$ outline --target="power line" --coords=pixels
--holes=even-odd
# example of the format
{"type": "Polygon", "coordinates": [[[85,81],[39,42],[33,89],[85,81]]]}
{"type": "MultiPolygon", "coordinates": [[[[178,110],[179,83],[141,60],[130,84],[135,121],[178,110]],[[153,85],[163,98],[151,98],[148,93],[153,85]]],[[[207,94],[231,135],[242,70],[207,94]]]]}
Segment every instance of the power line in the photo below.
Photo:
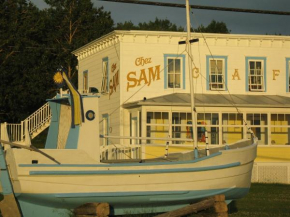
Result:
{"type": "MultiPolygon", "coordinates": [[[[262,10],[247,9],[235,8],[218,7],[208,6],[195,5],[191,5],[189,6],[193,9],[207,10],[224,11],[232,12],[251,13],[262,14],[281,15],[290,15],[290,12],[262,10]]],[[[157,6],[170,7],[185,8],[185,4],[167,3],[156,2],[146,1],[126,0],[98,0],[100,1],[111,2],[124,3],[135,4],[148,5],[157,6]]]]}

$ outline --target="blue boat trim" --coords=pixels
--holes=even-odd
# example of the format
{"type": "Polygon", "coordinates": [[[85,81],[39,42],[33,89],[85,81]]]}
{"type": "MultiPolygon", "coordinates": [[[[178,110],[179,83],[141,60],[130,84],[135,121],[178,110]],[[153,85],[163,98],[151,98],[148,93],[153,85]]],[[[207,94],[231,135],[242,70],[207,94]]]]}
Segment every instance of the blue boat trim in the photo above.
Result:
{"type": "Polygon", "coordinates": [[[17,166],[22,167],[124,167],[122,166],[131,167],[139,166],[158,165],[168,165],[185,164],[189,164],[199,162],[205,160],[222,155],[222,152],[217,152],[208,156],[202,157],[197,159],[185,161],[167,161],[163,162],[137,163],[121,163],[109,164],[105,163],[99,164],[59,164],[61,165],[55,164],[20,164],[17,166]]]}
{"type": "Polygon", "coordinates": [[[13,194],[13,188],[10,180],[9,171],[7,170],[5,157],[4,155],[4,151],[2,147],[4,146],[0,145],[0,159],[1,165],[0,163],[1,169],[0,182],[2,187],[2,191],[1,189],[0,193],[4,195],[8,195],[13,194]]]}
{"type": "Polygon", "coordinates": [[[148,196],[173,195],[182,195],[190,193],[190,191],[154,191],[150,192],[103,192],[81,193],[69,193],[55,194],[55,197],[60,198],[72,198],[93,197],[122,197],[141,196],[148,196]]]}
{"type": "Polygon", "coordinates": [[[98,171],[100,170],[85,171],[79,170],[81,171],[30,171],[29,174],[32,175],[108,175],[139,174],[147,174],[168,173],[172,173],[189,172],[193,172],[206,171],[222,169],[228,168],[235,167],[240,165],[240,162],[236,162],[234,163],[229,164],[214,166],[203,167],[193,168],[184,168],[164,169],[158,169],[138,170],[104,170],[98,171]]]}

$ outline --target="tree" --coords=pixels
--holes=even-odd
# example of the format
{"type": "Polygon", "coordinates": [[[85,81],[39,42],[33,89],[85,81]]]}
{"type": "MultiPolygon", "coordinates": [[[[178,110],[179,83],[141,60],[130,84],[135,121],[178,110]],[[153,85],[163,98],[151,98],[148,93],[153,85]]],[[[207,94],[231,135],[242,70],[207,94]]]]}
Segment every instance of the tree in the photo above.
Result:
{"type": "Polygon", "coordinates": [[[47,71],[44,69],[49,65],[46,56],[46,51],[44,41],[45,28],[40,10],[33,5],[25,0],[6,0],[1,2],[0,9],[0,78],[1,82],[0,89],[0,121],[18,121],[23,119],[33,110],[39,107],[40,102],[43,104],[47,95],[46,91],[50,88],[51,84],[44,81],[48,76],[47,71]]]}
{"type": "Polygon", "coordinates": [[[113,30],[113,21],[110,16],[110,13],[103,11],[103,8],[94,8],[90,0],[49,0],[45,1],[51,6],[49,9],[40,10],[27,0],[0,0],[0,79],[1,83],[0,88],[0,122],[17,122],[24,119],[45,103],[45,99],[50,98],[54,95],[56,91],[52,79],[54,72],[61,64],[68,69],[70,77],[77,79],[76,70],[77,60],[70,52],[97,38],[113,30]]]}
{"type": "Polygon", "coordinates": [[[137,30],[139,29],[137,25],[136,27],[132,22],[133,21],[126,21],[123,23],[117,23],[116,28],[114,29],[119,30],[137,30]]]}
{"type": "Polygon", "coordinates": [[[68,69],[68,75],[70,78],[74,78],[77,72],[76,68],[77,62],[76,58],[70,53],[74,50],[82,46],[99,37],[112,31],[114,23],[109,12],[103,11],[103,8],[94,8],[91,0],[44,0],[51,7],[46,11],[49,22],[48,23],[50,31],[48,33],[49,44],[56,49],[58,53],[55,55],[56,59],[55,64],[62,65],[68,69]]]}
{"type": "Polygon", "coordinates": [[[177,25],[172,23],[167,19],[164,19],[164,20],[156,18],[155,21],[149,21],[147,24],[146,22],[140,23],[136,26],[130,21],[128,23],[127,21],[123,23],[117,23],[117,25],[116,29],[119,30],[142,30],[161,31],[184,31],[184,28],[180,27],[177,27],[177,25]]]}
{"type": "Polygon", "coordinates": [[[227,27],[225,23],[223,22],[218,22],[214,20],[212,20],[210,24],[206,27],[205,28],[202,24],[196,29],[193,30],[196,32],[213,33],[223,33],[227,34],[231,32],[227,27]]]}
{"type": "MultiPolygon", "coordinates": [[[[134,25],[131,21],[126,21],[123,23],[117,23],[116,29],[119,30],[143,30],[162,31],[177,31],[182,32],[186,30],[181,26],[177,27],[177,25],[172,23],[167,19],[164,19],[164,20],[156,18],[155,21],[152,21],[140,23],[138,25],[134,25]]],[[[206,27],[201,24],[198,28],[192,30],[196,32],[213,33],[230,33],[230,30],[229,30],[224,22],[218,22],[214,20],[206,27]]]]}

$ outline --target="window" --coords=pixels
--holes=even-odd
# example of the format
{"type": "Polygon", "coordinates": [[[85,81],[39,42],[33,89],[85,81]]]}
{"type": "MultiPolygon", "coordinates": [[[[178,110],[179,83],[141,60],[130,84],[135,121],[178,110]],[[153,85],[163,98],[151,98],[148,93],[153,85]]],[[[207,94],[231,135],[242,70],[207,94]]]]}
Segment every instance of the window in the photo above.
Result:
{"type": "Polygon", "coordinates": [[[201,142],[206,142],[205,139],[205,131],[207,131],[208,139],[208,143],[212,145],[217,144],[219,144],[219,126],[218,128],[219,121],[219,117],[218,113],[199,113],[197,114],[198,136],[198,141],[201,142]]]}
{"type": "Polygon", "coordinates": [[[181,70],[180,59],[175,59],[169,58],[167,64],[168,62],[168,87],[171,88],[180,88],[181,83],[180,82],[181,74],[181,70]]]}
{"type": "Polygon", "coordinates": [[[166,70],[164,70],[165,75],[164,76],[164,88],[181,88],[185,89],[185,55],[171,55],[167,54],[169,55],[164,55],[164,63],[166,70]]]}
{"type": "Polygon", "coordinates": [[[207,81],[208,79],[207,86],[207,90],[226,90],[227,86],[227,57],[225,56],[207,56],[207,81]]]}
{"type": "MultiPolygon", "coordinates": [[[[267,114],[253,113],[247,113],[246,118],[247,124],[252,130],[255,135],[263,144],[267,144],[268,142],[268,137],[267,118],[267,114]]],[[[247,137],[250,138],[250,135],[247,137]]],[[[248,133],[249,135],[249,132],[248,133]]]]}
{"type": "MultiPolygon", "coordinates": [[[[198,143],[201,144],[206,142],[206,130],[208,134],[208,142],[211,144],[218,144],[219,138],[218,131],[219,133],[218,126],[218,114],[216,113],[198,113],[197,116],[197,133],[198,143]]],[[[191,113],[179,112],[173,112],[172,115],[172,138],[191,139],[193,138],[192,121],[192,115],[191,113]]],[[[183,140],[178,141],[173,141],[174,144],[191,144],[191,142],[186,142],[183,140]]]]}
{"type": "Polygon", "coordinates": [[[222,143],[225,144],[230,144],[238,141],[242,139],[243,139],[244,133],[243,118],[243,114],[233,113],[222,113],[222,143]]]}
{"type": "Polygon", "coordinates": [[[102,82],[101,92],[104,93],[108,93],[109,91],[109,71],[108,58],[106,57],[107,58],[103,58],[102,65],[102,71],[103,75],[102,82]]]}
{"type": "Polygon", "coordinates": [[[290,92],[290,58],[286,58],[286,92],[290,92]]]}
{"type": "MultiPolygon", "coordinates": [[[[192,126],[192,117],[191,113],[179,112],[173,112],[172,115],[172,138],[191,139],[192,139],[193,135],[192,126]]],[[[173,141],[174,144],[180,144],[185,143],[184,141],[173,141]]]]}
{"type": "Polygon", "coordinates": [[[88,85],[88,71],[87,70],[83,72],[83,93],[88,93],[88,88],[89,90],[88,85]]]}
{"type": "MultiPolygon", "coordinates": [[[[158,138],[168,138],[169,132],[169,116],[168,112],[147,112],[147,116],[146,135],[147,137],[158,138]]],[[[160,140],[147,140],[147,144],[165,144],[165,142],[160,140]]]]}
{"type": "Polygon", "coordinates": [[[274,145],[289,145],[290,143],[290,127],[289,129],[290,123],[290,114],[271,114],[271,144],[274,145]]]}
{"type": "Polygon", "coordinates": [[[247,73],[246,85],[247,91],[266,91],[266,58],[246,58],[246,75],[247,73]]]}
{"type": "MultiPolygon", "coordinates": [[[[109,115],[107,114],[103,114],[102,117],[102,135],[107,136],[109,135],[109,115]]],[[[101,145],[109,145],[109,139],[107,138],[103,138],[103,144],[101,145]]]]}

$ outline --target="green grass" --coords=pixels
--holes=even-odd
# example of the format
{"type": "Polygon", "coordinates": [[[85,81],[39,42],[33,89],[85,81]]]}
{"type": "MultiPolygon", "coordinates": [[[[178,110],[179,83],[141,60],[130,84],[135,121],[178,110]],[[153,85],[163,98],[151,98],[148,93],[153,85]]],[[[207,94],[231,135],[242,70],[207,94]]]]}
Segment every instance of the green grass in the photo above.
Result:
{"type": "MultiPolygon", "coordinates": [[[[252,184],[250,191],[248,195],[242,199],[234,201],[228,206],[229,210],[229,217],[286,217],[290,216],[290,185],[274,184],[252,184]]],[[[205,211],[197,214],[188,215],[188,217],[194,217],[209,216],[209,211],[205,211]]],[[[152,217],[157,214],[144,214],[142,215],[126,215],[122,217],[152,217]]]]}
{"type": "Polygon", "coordinates": [[[290,185],[274,184],[252,184],[250,191],[248,195],[242,199],[232,202],[229,206],[229,217],[244,217],[248,216],[255,217],[285,217],[290,216],[290,185]]]}

